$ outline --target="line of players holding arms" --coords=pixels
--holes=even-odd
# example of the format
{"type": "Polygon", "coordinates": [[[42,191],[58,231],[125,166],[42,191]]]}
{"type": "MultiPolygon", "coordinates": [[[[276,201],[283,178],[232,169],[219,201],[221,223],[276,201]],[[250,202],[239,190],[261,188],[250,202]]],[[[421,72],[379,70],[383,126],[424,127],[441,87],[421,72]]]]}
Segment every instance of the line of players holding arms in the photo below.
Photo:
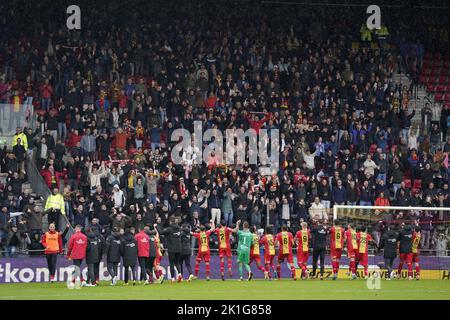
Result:
{"type": "MultiPolygon", "coordinates": [[[[413,263],[416,267],[416,279],[420,278],[419,253],[419,246],[421,238],[420,228],[404,224],[398,233],[389,228],[377,246],[372,237],[367,231],[365,226],[360,226],[355,229],[349,223],[345,229],[337,219],[330,228],[318,221],[310,229],[305,221],[301,223],[301,228],[294,236],[286,226],[282,226],[282,231],[275,235],[272,234],[271,227],[267,227],[263,236],[259,236],[255,227],[251,228],[253,235],[253,242],[250,250],[250,264],[254,261],[258,269],[264,272],[265,279],[273,279],[269,269],[272,269],[274,278],[281,279],[281,265],[286,259],[291,271],[291,277],[296,281],[293,254],[293,248],[297,247],[297,264],[301,271],[301,280],[309,278],[307,266],[311,246],[312,248],[312,277],[319,277],[316,273],[318,260],[320,259],[320,279],[323,280],[324,268],[324,259],[329,235],[329,244],[333,275],[333,280],[337,279],[342,254],[345,248],[350,261],[348,274],[354,279],[358,278],[356,272],[359,264],[364,268],[364,277],[368,278],[368,247],[370,242],[379,249],[384,248],[385,265],[388,270],[388,280],[394,278],[393,263],[398,251],[400,258],[398,270],[399,275],[405,263],[408,267],[408,277],[411,281],[413,277],[413,263]],[[260,246],[264,248],[264,267],[261,259],[260,246]],[[278,254],[275,252],[278,247],[278,254]],[[276,257],[276,267],[274,262],[276,257]]],[[[231,277],[231,257],[230,234],[236,231],[223,225],[219,228],[211,229],[196,236],[199,240],[198,254],[196,259],[197,264],[202,260],[208,263],[210,254],[208,245],[210,234],[216,233],[219,240],[219,254],[221,261],[220,267],[222,280],[224,280],[224,261],[227,257],[228,265],[228,271],[231,277]]],[[[209,271],[207,265],[206,270],[207,278],[209,271]]]]}
{"type": "MultiPolygon", "coordinates": [[[[301,279],[307,279],[309,275],[307,264],[312,246],[312,277],[319,277],[316,273],[318,260],[320,259],[320,279],[323,280],[324,268],[324,259],[328,242],[332,262],[333,280],[337,279],[342,254],[345,248],[349,259],[349,274],[355,280],[358,264],[364,268],[364,275],[368,278],[368,249],[369,243],[376,245],[364,226],[354,228],[349,224],[345,229],[336,219],[330,228],[318,221],[310,228],[306,222],[301,222],[301,229],[294,236],[285,225],[278,234],[272,234],[272,227],[267,227],[263,236],[259,235],[256,228],[252,227],[253,240],[250,251],[250,264],[254,262],[259,270],[264,273],[265,279],[281,279],[281,265],[286,259],[290,269],[292,278],[296,281],[293,248],[297,248],[297,264],[301,271],[301,279]],[[263,249],[264,262],[261,261],[261,249],[263,249]]],[[[140,280],[147,284],[156,276],[155,282],[162,283],[164,279],[163,270],[160,266],[162,256],[157,225],[145,227],[137,232],[133,228],[127,229],[123,235],[116,229],[106,240],[88,228],[84,234],[81,227],[77,226],[68,243],[67,258],[73,261],[73,265],[80,266],[84,259],[88,267],[88,283],[81,277],[83,285],[91,286],[99,284],[99,264],[106,253],[107,269],[112,278],[111,284],[116,285],[118,265],[121,259],[125,268],[125,284],[128,284],[130,270],[133,277],[133,285],[137,279],[136,268],[137,261],[141,268],[140,280]]],[[[227,258],[228,275],[232,277],[232,265],[231,234],[239,230],[227,227],[224,221],[217,229],[212,222],[208,231],[203,224],[197,232],[181,227],[179,233],[185,249],[175,253],[169,246],[168,252],[172,275],[176,265],[178,277],[171,276],[173,281],[182,281],[183,262],[189,274],[188,281],[197,279],[201,261],[205,263],[206,281],[210,278],[210,236],[214,233],[218,236],[221,278],[225,281],[225,258],[227,258]],[[190,262],[191,250],[190,252],[191,236],[197,238],[198,247],[195,268],[193,274],[190,262]]],[[[408,279],[413,279],[413,262],[416,267],[416,279],[420,274],[419,258],[420,228],[403,225],[399,233],[389,230],[380,241],[380,247],[384,248],[385,265],[388,270],[388,280],[394,276],[393,263],[398,251],[400,255],[399,274],[405,262],[408,267],[408,279]]],[[[50,245],[49,241],[60,238],[61,234],[55,231],[54,225],[50,225],[49,232],[43,235],[42,241],[49,266],[50,279],[53,283],[56,266],[56,255],[63,252],[60,239],[50,245]]],[[[249,272],[249,281],[253,275],[249,272]]]]}

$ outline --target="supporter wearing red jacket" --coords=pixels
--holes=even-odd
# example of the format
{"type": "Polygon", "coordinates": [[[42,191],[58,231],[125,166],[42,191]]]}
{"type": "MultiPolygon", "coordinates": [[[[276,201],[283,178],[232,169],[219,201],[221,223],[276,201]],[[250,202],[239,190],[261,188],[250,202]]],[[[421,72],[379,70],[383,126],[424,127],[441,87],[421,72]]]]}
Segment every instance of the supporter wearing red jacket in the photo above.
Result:
{"type": "Polygon", "coordinates": [[[77,146],[77,144],[81,142],[81,140],[82,136],[80,135],[79,134],[78,130],[74,130],[74,131],[70,133],[68,138],[66,144],[67,147],[71,147],[72,148],[77,146]]]}
{"type": "MultiPolygon", "coordinates": [[[[390,204],[389,199],[385,196],[384,192],[380,192],[380,195],[376,198],[374,206],[390,206],[390,204]]],[[[385,210],[381,210],[379,211],[383,211],[385,210]]]]}
{"type": "Polygon", "coordinates": [[[260,120],[257,120],[257,116],[252,116],[247,115],[246,118],[249,123],[251,128],[255,130],[257,134],[258,134],[260,130],[264,125],[266,121],[270,119],[271,115],[270,113],[266,113],[264,118],[260,120]]]}
{"type": "Polygon", "coordinates": [[[86,236],[81,232],[82,228],[79,224],[75,228],[75,232],[69,240],[68,245],[67,257],[69,260],[73,260],[73,265],[76,267],[72,276],[73,277],[72,281],[74,282],[77,277],[81,278],[82,283],[83,287],[86,284],[84,280],[80,268],[82,263],[86,256],[87,244],[88,241],[86,236]]]}
{"type": "Polygon", "coordinates": [[[62,172],[58,172],[54,169],[53,165],[51,165],[47,168],[45,168],[41,169],[40,173],[42,177],[43,177],[46,184],[51,190],[55,187],[59,188],[60,184],[60,179],[64,177],[64,175],[62,172]]]}

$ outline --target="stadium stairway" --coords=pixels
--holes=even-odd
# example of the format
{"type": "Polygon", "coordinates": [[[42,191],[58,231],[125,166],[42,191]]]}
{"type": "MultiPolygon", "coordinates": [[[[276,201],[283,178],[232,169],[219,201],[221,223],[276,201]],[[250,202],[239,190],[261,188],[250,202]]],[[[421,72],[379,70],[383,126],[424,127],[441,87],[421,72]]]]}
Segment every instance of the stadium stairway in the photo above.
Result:
{"type": "MultiPolygon", "coordinates": [[[[420,125],[421,123],[421,107],[424,95],[426,95],[426,94],[425,90],[421,90],[419,89],[417,100],[415,97],[411,97],[409,101],[408,110],[412,111],[413,110],[417,111],[416,112],[416,113],[413,119],[412,118],[412,123],[420,125]]],[[[392,77],[392,79],[393,83],[397,84],[401,84],[401,85],[404,89],[409,90],[411,83],[411,81],[406,73],[394,73],[392,77]]]]}
{"type": "MultiPolygon", "coordinates": [[[[32,191],[30,193],[34,198],[35,196],[35,205],[43,207],[44,206],[43,199],[33,192],[31,185],[28,181],[27,181],[22,184],[22,192],[23,192],[28,189],[28,190],[32,191]]],[[[6,173],[0,173],[0,185],[6,186],[7,184],[7,178],[8,174],[6,173]]]]}

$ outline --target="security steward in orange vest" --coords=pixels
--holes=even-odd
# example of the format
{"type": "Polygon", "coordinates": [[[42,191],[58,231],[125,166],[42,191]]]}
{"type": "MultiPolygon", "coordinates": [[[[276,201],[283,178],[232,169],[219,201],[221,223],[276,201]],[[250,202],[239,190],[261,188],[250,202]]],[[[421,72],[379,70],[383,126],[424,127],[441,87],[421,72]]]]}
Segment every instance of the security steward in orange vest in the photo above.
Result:
{"type": "Polygon", "coordinates": [[[57,258],[58,254],[63,254],[63,242],[62,240],[69,229],[67,227],[63,233],[56,231],[55,224],[51,223],[49,226],[49,230],[42,237],[41,242],[45,249],[44,253],[46,256],[49,271],[50,275],[50,282],[53,283],[55,278],[57,258]]]}

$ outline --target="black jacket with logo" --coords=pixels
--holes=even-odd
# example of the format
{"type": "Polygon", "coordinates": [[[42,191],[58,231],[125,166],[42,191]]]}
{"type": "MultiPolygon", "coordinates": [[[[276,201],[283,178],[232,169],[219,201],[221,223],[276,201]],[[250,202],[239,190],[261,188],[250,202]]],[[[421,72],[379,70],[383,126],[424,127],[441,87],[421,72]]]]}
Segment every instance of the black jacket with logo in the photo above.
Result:
{"type": "Polygon", "coordinates": [[[182,249],[181,238],[181,229],[179,225],[177,224],[172,224],[168,227],[163,229],[159,228],[158,229],[159,234],[164,236],[166,240],[167,248],[170,254],[171,253],[181,253],[182,249]]]}
{"type": "Polygon", "coordinates": [[[107,257],[107,262],[110,263],[119,263],[121,258],[120,245],[121,247],[121,238],[119,233],[112,233],[106,240],[105,248],[105,252],[107,257]]]}

